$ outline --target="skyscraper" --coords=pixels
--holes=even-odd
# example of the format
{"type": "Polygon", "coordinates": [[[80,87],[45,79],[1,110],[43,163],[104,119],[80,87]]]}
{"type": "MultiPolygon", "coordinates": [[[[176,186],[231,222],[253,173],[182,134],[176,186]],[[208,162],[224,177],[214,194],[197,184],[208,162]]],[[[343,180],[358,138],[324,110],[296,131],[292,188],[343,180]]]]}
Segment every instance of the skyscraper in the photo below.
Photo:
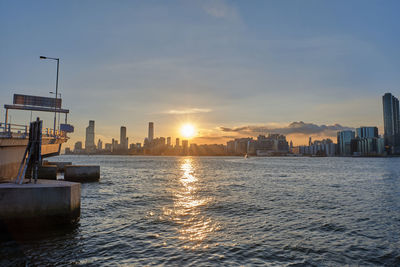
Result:
{"type": "Polygon", "coordinates": [[[176,138],[176,142],[175,147],[179,147],[180,145],[180,139],[178,138],[176,138]]]}
{"type": "Polygon", "coordinates": [[[76,153],[80,153],[82,150],[82,143],[81,141],[77,141],[74,146],[74,152],[76,153]]]}
{"type": "Polygon", "coordinates": [[[149,122],[148,135],[148,141],[151,142],[153,141],[154,137],[154,124],[153,122],[149,122]]]}
{"type": "Polygon", "coordinates": [[[97,148],[100,152],[103,148],[103,143],[99,138],[97,145],[97,148]]]}
{"type": "Polygon", "coordinates": [[[90,120],[89,122],[89,126],[86,129],[85,149],[87,151],[91,151],[95,150],[96,146],[95,145],[95,122],[94,120],[90,120]]]}
{"type": "Polygon", "coordinates": [[[182,151],[184,155],[187,155],[189,151],[188,152],[189,146],[188,140],[182,140],[182,151]]]}
{"type": "Polygon", "coordinates": [[[128,140],[126,136],[126,128],[125,126],[121,126],[120,131],[120,149],[123,150],[127,150],[128,148],[128,140]]]}
{"type": "Polygon", "coordinates": [[[351,142],[355,137],[355,133],[354,131],[346,130],[345,131],[341,131],[337,133],[337,138],[338,150],[339,154],[343,156],[347,155],[351,155],[351,142]]]}
{"type": "Polygon", "coordinates": [[[357,128],[356,131],[357,137],[361,139],[362,138],[377,138],[378,136],[378,128],[376,127],[359,127],[361,128],[357,128]]]}
{"type": "Polygon", "coordinates": [[[167,137],[167,145],[168,147],[171,146],[171,137],[167,137]]]}
{"type": "Polygon", "coordinates": [[[384,132],[385,146],[389,147],[390,153],[396,153],[396,147],[399,146],[399,135],[400,131],[399,114],[399,100],[390,93],[385,93],[383,97],[382,96],[383,108],[384,132]]]}
{"type": "Polygon", "coordinates": [[[117,151],[118,147],[118,141],[116,141],[113,137],[112,142],[112,147],[111,148],[112,152],[113,152],[117,151]]]}

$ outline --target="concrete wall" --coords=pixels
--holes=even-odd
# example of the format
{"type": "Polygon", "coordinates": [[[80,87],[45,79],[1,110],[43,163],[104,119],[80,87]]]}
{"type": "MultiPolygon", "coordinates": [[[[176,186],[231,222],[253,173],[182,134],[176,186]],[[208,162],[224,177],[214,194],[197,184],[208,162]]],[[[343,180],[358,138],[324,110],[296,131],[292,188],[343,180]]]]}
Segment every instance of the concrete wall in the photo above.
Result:
{"type": "Polygon", "coordinates": [[[75,165],[65,166],[64,178],[66,181],[81,182],[94,182],[99,181],[100,177],[100,166],[87,166],[75,165]]]}
{"type": "Polygon", "coordinates": [[[58,170],[57,166],[53,165],[47,165],[39,167],[38,172],[38,178],[41,179],[56,180],[57,178],[57,170],[58,170]]]}
{"type": "Polygon", "coordinates": [[[54,225],[77,222],[80,216],[80,206],[81,188],[79,183],[73,183],[61,181],[43,180],[38,180],[37,184],[32,183],[19,185],[12,183],[6,183],[0,184],[0,220],[6,225],[11,228],[20,227],[39,226],[54,225]]]}

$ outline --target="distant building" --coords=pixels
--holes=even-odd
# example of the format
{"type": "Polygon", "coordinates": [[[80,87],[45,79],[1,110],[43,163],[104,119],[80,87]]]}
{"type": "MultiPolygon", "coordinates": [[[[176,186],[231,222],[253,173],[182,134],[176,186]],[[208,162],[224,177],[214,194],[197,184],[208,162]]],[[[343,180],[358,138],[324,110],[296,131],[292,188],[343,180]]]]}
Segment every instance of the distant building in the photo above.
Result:
{"type": "Polygon", "coordinates": [[[182,147],[184,148],[188,148],[188,140],[182,140],[182,147]]]}
{"type": "Polygon", "coordinates": [[[154,137],[154,124],[153,122],[149,122],[148,133],[148,141],[151,143],[153,141],[154,137]]]}
{"type": "Polygon", "coordinates": [[[160,138],[155,138],[150,142],[146,139],[144,140],[148,142],[144,144],[147,149],[149,149],[149,153],[155,155],[160,155],[164,154],[166,147],[166,139],[163,137],[158,137],[160,138]]]}
{"type": "Polygon", "coordinates": [[[344,131],[339,131],[337,134],[337,140],[338,150],[338,154],[342,156],[347,156],[352,155],[352,148],[351,143],[352,139],[355,139],[355,132],[350,130],[346,130],[344,131]]]}
{"type": "Polygon", "coordinates": [[[95,123],[94,119],[89,121],[89,125],[86,129],[85,149],[88,152],[94,151],[96,147],[95,144],[95,123]]]}
{"type": "Polygon", "coordinates": [[[179,147],[180,145],[180,140],[181,139],[177,138],[176,139],[175,147],[179,147]]]}
{"type": "Polygon", "coordinates": [[[81,141],[77,141],[74,146],[74,153],[81,153],[83,149],[82,147],[82,143],[81,141]]]}
{"type": "Polygon", "coordinates": [[[166,141],[165,137],[160,137],[158,138],[159,140],[159,145],[165,146],[166,142],[166,141]]]}
{"type": "Polygon", "coordinates": [[[256,153],[257,145],[257,141],[252,139],[247,142],[247,154],[250,155],[255,155],[256,153]]]}
{"type": "Polygon", "coordinates": [[[236,154],[235,153],[235,141],[233,140],[229,141],[228,140],[226,148],[227,150],[227,154],[232,155],[236,154]]]}
{"type": "Polygon", "coordinates": [[[371,156],[382,155],[384,152],[384,139],[382,138],[377,137],[374,137],[370,138],[365,138],[357,139],[357,152],[356,154],[363,156],[371,156]]]}
{"type": "Polygon", "coordinates": [[[353,141],[352,149],[353,155],[368,156],[374,156],[383,154],[384,146],[384,139],[380,138],[378,132],[378,127],[361,127],[356,129],[356,140],[353,141]]]}
{"type": "Polygon", "coordinates": [[[382,137],[378,138],[377,143],[377,154],[380,155],[386,155],[385,147],[384,138],[380,138],[382,137]]]}
{"type": "Polygon", "coordinates": [[[244,155],[248,153],[249,141],[251,141],[254,139],[252,138],[239,138],[234,140],[234,150],[236,155],[244,155]]]}
{"type": "Polygon", "coordinates": [[[170,147],[171,145],[171,137],[167,137],[167,146],[170,147]]]}
{"type": "Polygon", "coordinates": [[[144,148],[148,149],[150,147],[150,143],[148,138],[147,137],[144,139],[143,146],[144,148]]]}
{"type": "Polygon", "coordinates": [[[361,139],[364,138],[371,138],[378,137],[378,128],[376,127],[361,127],[356,129],[356,137],[361,139]]]}
{"type": "Polygon", "coordinates": [[[182,151],[184,154],[188,154],[188,150],[189,146],[188,140],[182,140],[182,151]]]}
{"type": "Polygon", "coordinates": [[[190,144],[189,153],[189,155],[200,156],[222,156],[226,155],[226,149],[224,145],[218,144],[199,145],[195,144],[190,144]]]}
{"type": "Polygon", "coordinates": [[[110,152],[114,152],[118,150],[118,141],[114,139],[112,139],[112,151],[110,152]]]}
{"type": "Polygon", "coordinates": [[[111,152],[112,150],[112,144],[110,143],[106,143],[105,145],[105,149],[107,152],[111,152]]]}
{"type": "Polygon", "coordinates": [[[128,138],[126,136],[126,128],[125,126],[121,126],[120,131],[120,150],[122,151],[126,151],[128,148],[128,138]]]}
{"type": "Polygon", "coordinates": [[[335,156],[336,152],[336,144],[334,144],[332,140],[328,138],[329,139],[317,140],[316,140],[309,145],[307,146],[300,146],[296,148],[293,148],[293,153],[297,154],[315,156],[335,156]]]}
{"type": "Polygon", "coordinates": [[[289,152],[289,145],[286,139],[286,136],[278,134],[270,134],[266,137],[265,135],[259,135],[255,144],[255,150],[257,155],[260,156],[272,155],[281,154],[285,154],[289,152]]]}
{"type": "Polygon", "coordinates": [[[272,155],[276,155],[285,154],[289,152],[289,145],[284,135],[276,134],[271,134],[266,137],[265,135],[259,135],[255,141],[253,138],[238,138],[227,142],[226,149],[226,153],[229,155],[246,155],[244,154],[263,156],[272,155]]]}
{"type": "Polygon", "coordinates": [[[382,98],[383,108],[384,132],[384,140],[387,151],[391,154],[400,154],[400,123],[399,118],[400,120],[399,109],[399,100],[390,93],[386,93],[382,98]]]}
{"type": "Polygon", "coordinates": [[[97,150],[101,151],[103,148],[103,143],[99,138],[97,145],[97,150]]]}
{"type": "Polygon", "coordinates": [[[244,155],[248,153],[249,147],[249,143],[250,141],[254,141],[253,138],[238,138],[227,142],[226,149],[227,154],[232,155],[244,155]]]}

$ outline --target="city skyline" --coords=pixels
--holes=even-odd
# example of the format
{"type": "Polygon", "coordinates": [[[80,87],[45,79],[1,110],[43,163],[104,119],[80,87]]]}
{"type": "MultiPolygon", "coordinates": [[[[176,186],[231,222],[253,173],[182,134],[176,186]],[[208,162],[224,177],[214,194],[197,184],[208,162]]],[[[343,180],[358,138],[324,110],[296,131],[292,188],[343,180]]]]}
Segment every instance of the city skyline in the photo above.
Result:
{"type": "MultiPolygon", "coordinates": [[[[86,144],[90,143],[94,143],[95,140],[102,145],[105,144],[112,144],[115,142],[122,147],[126,148],[131,144],[144,144],[152,141],[155,139],[164,138],[167,145],[173,145],[172,140],[174,138],[176,139],[175,146],[179,146],[179,142],[184,140],[194,144],[218,144],[209,142],[201,143],[196,143],[196,137],[184,137],[182,133],[177,135],[179,137],[155,135],[155,126],[154,122],[148,122],[148,135],[143,137],[141,140],[133,140],[129,142],[129,137],[127,137],[127,127],[123,126],[120,126],[120,139],[111,136],[109,139],[101,139],[105,137],[100,133],[94,133],[94,120],[89,120],[89,124],[86,128],[86,135],[83,139],[79,139],[75,142],[85,143],[84,147],[86,150],[86,144]],[[125,140],[123,144],[119,143],[121,140],[125,140]]],[[[302,129],[304,137],[310,142],[311,139],[316,136],[326,136],[330,137],[335,136],[338,131],[344,130],[346,131],[357,130],[360,128],[349,128],[338,125],[327,126],[323,125],[316,128],[312,129],[315,125],[302,122],[291,123],[288,128],[271,128],[271,130],[266,129],[255,130],[254,134],[250,136],[251,137],[256,137],[261,135],[276,134],[281,134],[282,132],[286,134],[285,136],[291,136],[290,132],[292,128],[296,128],[296,131],[300,131],[299,126],[304,125],[302,129]],[[324,130],[333,132],[336,134],[326,135],[316,135],[312,133],[322,131],[324,130]]],[[[244,132],[243,136],[229,137],[225,137],[229,141],[232,139],[249,138],[244,132]]],[[[248,129],[225,129],[225,131],[234,131],[241,130],[245,131],[248,129]]],[[[378,128],[374,126],[372,127],[360,126],[364,128],[375,128],[378,132],[378,128]]],[[[73,142],[69,142],[69,146],[73,146],[73,142]]],[[[188,125],[183,124],[183,128],[188,125]]],[[[297,146],[304,144],[296,144],[297,146]]],[[[292,140],[289,141],[293,144],[292,140]]],[[[88,148],[91,149],[92,145],[88,148]]]]}
{"type": "MultiPolygon", "coordinates": [[[[346,128],[356,128],[361,125],[376,126],[383,131],[381,102],[376,97],[389,91],[400,96],[399,84],[400,56],[397,51],[400,39],[397,15],[398,1],[386,1],[384,5],[379,2],[343,1],[321,4],[317,0],[304,3],[255,1],[251,6],[238,1],[172,1],[161,3],[132,1],[110,4],[104,1],[91,2],[82,1],[78,4],[55,3],[44,1],[35,4],[23,2],[0,2],[0,23],[7,26],[0,29],[5,49],[1,50],[2,65],[0,69],[0,93],[1,105],[11,101],[10,91],[45,96],[54,91],[55,65],[51,62],[39,61],[39,55],[60,57],[60,89],[63,105],[71,110],[69,120],[76,130],[67,146],[84,138],[88,119],[95,120],[97,132],[102,134],[101,139],[107,142],[119,134],[121,124],[129,129],[128,140],[141,141],[146,134],[146,123],[156,122],[158,136],[180,137],[178,128],[186,122],[197,126],[198,136],[193,140],[197,143],[225,143],[229,138],[245,136],[239,129],[259,135],[258,129],[292,132],[287,137],[298,145],[307,143],[309,134],[292,131],[297,128],[330,129],[339,124],[346,128]],[[348,11],[361,6],[364,12],[356,13],[348,11]],[[55,20],[52,14],[64,14],[55,20]],[[52,37],[57,30],[57,38],[52,37]]],[[[29,115],[12,112],[12,121],[22,123],[29,121],[29,115]]],[[[313,138],[334,137],[333,131],[320,130],[313,134],[313,138]]],[[[52,115],[41,115],[47,125],[51,127],[52,115]]],[[[0,116],[5,117],[2,109],[0,116]]]]}
{"type": "MultiPolygon", "coordinates": [[[[196,126],[189,122],[180,125],[176,139],[178,140],[183,138],[196,144],[223,144],[232,139],[237,139],[270,134],[285,134],[285,136],[291,137],[295,134],[302,134],[303,143],[294,143],[292,138],[288,139],[292,145],[300,146],[305,145],[307,139],[310,146],[311,139],[334,139],[338,132],[347,132],[352,131],[355,135],[363,137],[360,131],[374,132],[377,138],[379,131],[381,137],[386,139],[387,131],[387,126],[381,128],[376,126],[360,125],[356,127],[347,127],[339,124],[331,125],[318,125],[310,123],[301,122],[294,122],[286,126],[281,127],[277,127],[277,124],[271,124],[271,127],[264,126],[250,125],[242,127],[236,127],[232,128],[220,127],[220,130],[226,132],[236,132],[240,135],[232,136],[224,136],[225,142],[216,143],[204,142],[196,142],[198,133],[196,126]],[[186,136],[185,131],[190,131],[189,136],[186,136]]],[[[143,141],[143,145],[147,141],[151,142],[155,138],[165,138],[165,136],[159,135],[155,135],[154,122],[148,122],[147,135],[140,140],[133,140],[132,144],[143,141]]],[[[382,121],[384,125],[387,125],[388,115],[386,115],[387,105],[385,99],[388,96],[398,102],[397,98],[390,93],[385,93],[382,97],[382,121]]],[[[121,126],[120,131],[120,140],[124,140],[123,147],[128,147],[127,126],[121,126]]],[[[98,134],[98,140],[102,143],[110,140],[112,144],[119,140],[112,137],[105,140],[103,134],[98,134]]],[[[394,122],[397,130],[399,122],[396,116],[399,112],[397,103],[397,110],[390,111],[394,114],[389,117],[395,117],[394,122]]],[[[94,129],[94,121],[90,119],[89,125],[86,129],[86,139],[88,139],[88,129],[94,129]]],[[[167,135],[167,143],[171,144],[171,139],[175,136],[167,135]]],[[[89,142],[93,143],[94,137],[89,137],[89,142]]],[[[397,133],[392,132],[392,135],[397,133]]]]}
{"type": "MultiPolygon", "coordinates": [[[[186,139],[182,140],[182,147],[177,137],[175,146],[172,145],[171,137],[155,137],[155,127],[154,122],[148,122],[148,135],[144,139],[143,143],[133,143],[128,146],[127,130],[125,126],[120,127],[120,144],[113,138],[111,143],[106,143],[103,151],[101,138],[99,139],[97,149],[93,150],[94,130],[94,121],[90,120],[89,125],[86,129],[85,147],[83,150],[81,141],[76,142],[73,149],[67,148],[65,153],[88,154],[99,154],[152,155],[222,155],[269,156],[301,155],[306,156],[363,156],[370,157],[400,155],[400,115],[398,98],[390,93],[385,93],[382,97],[382,104],[384,128],[384,132],[380,134],[377,126],[360,126],[354,130],[339,125],[319,127],[326,131],[336,131],[337,141],[336,145],[331,138],[315,140],[312,135],[308,137],[308,145],[294,146],[292,140],[288,141],[283,133],[290,134],[292,130],[306,134],[320,129],[311,128],[303,122],[293,123],[286,128],[279,128],[280,132],[269,131],[268,135],[260,133],[255,140],[253,136],[232,139],[223,144],[203,144],[189,143],[189,139],[196,135],[196,127],[192,124],[185,124],[181,126],[181,133],[186,139]]],[[[238,132],[254,131],[259,133],[269,129],[262,128],[257,130],[249,127],[225,129],[223,131],[238,132]]]]}

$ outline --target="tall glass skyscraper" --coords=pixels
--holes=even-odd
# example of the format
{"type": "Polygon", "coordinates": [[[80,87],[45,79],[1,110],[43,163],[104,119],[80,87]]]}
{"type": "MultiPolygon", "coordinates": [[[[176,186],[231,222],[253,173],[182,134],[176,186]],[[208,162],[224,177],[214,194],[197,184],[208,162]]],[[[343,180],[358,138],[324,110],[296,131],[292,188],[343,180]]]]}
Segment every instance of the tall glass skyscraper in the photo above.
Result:
{"type": "Polygon", "coordinates": [[[357,128],[356,131],[357,137],[361,139],[362,138],[377,138],[378,136],[378,128],[376,127],[359,127],[361,128],[357,128]]]}
{"type": "Polygon", "coordinates": [[[120,149],[123,150],[127,150],[128,148],[128,141],[126,135],[126,128],[125,126],[121,126],[120,131],[120,149]]]}
{"type": "Polygon", "coordinates": [[[400,130],[399,115],[399,100],[390,93],[385,93],[382,98],[383,106],[384,133],[385,145],[386,146],[390,147],[391,152],[395,152],[392,149],[399,145],[398,142],[400,130]]]}
{"type": "Polygon", "coordinates": [[[345,156],[346,155],[351,155],[351,142],[355,137],[355,132],[350,130],[344,130],[346,131],[341,131],[337,132],[337,137],[338,151],[339,155],[345,156]]]}
{"type": "Polygon", "coordinates": [[[86,129],[85,149],[86,151],[90,151],[95,150],[95,141],[94,143],[95,135],[95,122],[94,120],[90,120],[89,122],[89,126],[86,129]]]}
{"type": "Polygon", "coordinates": [[[148,138],[149,142],[152,142],[154,137],[154,124],[153,122],[149,122],[148,134],[148,138]]]}

